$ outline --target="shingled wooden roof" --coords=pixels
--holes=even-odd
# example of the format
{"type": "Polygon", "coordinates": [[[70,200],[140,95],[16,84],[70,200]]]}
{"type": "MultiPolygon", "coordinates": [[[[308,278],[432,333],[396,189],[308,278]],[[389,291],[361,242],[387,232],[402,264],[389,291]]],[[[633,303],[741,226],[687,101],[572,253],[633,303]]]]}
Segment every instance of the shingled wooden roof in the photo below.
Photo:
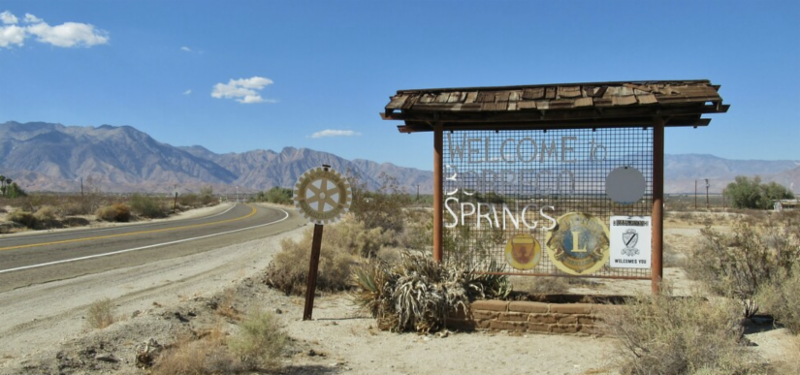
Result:
{"type": "Polygon", "coordinates": [[[723,104],[718,92],[720,86],[711,84],[709,80],[682,80],[675,81],[604,82],[515,86],[400,90],[392,97],[381,116],[384,120],[403,120],[406,124],[398,126],[400,132],[409,133],[433,130],[433,124],[440,123],[444,130],[483,130],[581,128],[628,127],[651,126],[655,117],[664,117],[665,126],[704,126],[710,124],[710,119],[700,117],[704,114],[727,112],[729,105],[723,104]]]}

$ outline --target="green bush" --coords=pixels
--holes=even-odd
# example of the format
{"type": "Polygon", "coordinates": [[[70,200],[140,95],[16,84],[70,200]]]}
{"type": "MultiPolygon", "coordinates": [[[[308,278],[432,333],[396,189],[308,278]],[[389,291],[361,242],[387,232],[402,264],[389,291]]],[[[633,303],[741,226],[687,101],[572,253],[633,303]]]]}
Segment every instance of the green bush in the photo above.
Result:
{"type": "Polygon", "coordinates": [[[137,193],[132,195],[129,200],[129,206],[134,213],[142,217],[149,218],[161,218],[167,216],[167,209],[160,198],[142,195],[137,193]]]}
{"type": "Polygon", "coordinates": [[[123,203],[116,203],[109,206],[104,206],[98,209],[95,214],[99,220],[117,222],[129,222],[131,215],[131,211],[129,207],[123,203]]]}
{"type": "Polygon", "coordinates": [[[762,286],[775,282],[774,278],[782,272],[788,272],[793,265],[800,260],[800,222],[769,220],[767,222],[749,223],[745,220],[739,220],[733,224],[731,235],[705,228],[701,231],[702,237],[690,256],[687,269],[692,277],[703,282],[711,291],[719,295],[736,299],[742,303],[745,316],[749,317],[757,313],[759,308],[757,302],[753,297],[762,286]]]}
{"type": "Polygon", "coordinates": [[[697,374],[724,375],[768,374],[767,370],[756,359],[756,355],[741,342],[742,331],[738,306],[730,300],[719,299],[712,303],[698,297],[673,298],[668,290],[663,290],[661,295],[651,296],[641,295],[628,301],[627,305],[611,307],[602,314],[602,318],[607,325],[609,332],[620,340],[617,359],[621,374],[640,375],[693,375],[697,374]]]}
{"type": "Polygon", "coordinates": [[[269,369],[278,367],[280,363],[280,356],[288,341],[287,335],[283,331],[278,320],[273,314],[258,310],[252,310],[245,318],[234,335],[228,339],[228,346],[231,352],[239,357],[241,361],[253,369],[269,369]]]}
{"type": "Polygon", "coordinates": [[[289,205],[293,204],[293,191],[292,189],[277,187],[277,186],[272,188],[266,192],[260,192],[256,194],[255,200],[261,202],[267,202],[276,204],[289,205]]]}
{"type": "Polygon", "coordinates": [[[775,200],[795,198],[793,193],[785,187],[774,182],[767,184],[762,184],[761,180],[758,176],[751,180],[745,176],[737,176],[734,181],[727,185],[724,191],[725,196],[734,208],[771,209],[775,200]]]}

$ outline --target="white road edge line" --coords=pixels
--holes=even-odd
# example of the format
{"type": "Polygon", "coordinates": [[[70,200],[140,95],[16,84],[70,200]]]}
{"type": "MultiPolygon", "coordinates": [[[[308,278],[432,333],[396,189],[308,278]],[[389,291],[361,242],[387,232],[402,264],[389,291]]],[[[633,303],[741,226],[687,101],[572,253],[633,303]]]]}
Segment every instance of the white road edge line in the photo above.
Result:
{"type": "Polygon", "coordinates": [[[196,237],[174,241],[135,248],[116,251],[113,252],[75,258],[26,266],[3,270],[0,270],[0,274],[17,271],[43,267],[48,266],[85,260],[119,254],[141,250],[192,241],[202,239],[229,234],[243,231],[267,226],[279,223],[289,218],[289,213],[282,209],[276,208],[284,213],[285,217],[279,220],[265,224],[229,231],[213,234],[196,237]]]}

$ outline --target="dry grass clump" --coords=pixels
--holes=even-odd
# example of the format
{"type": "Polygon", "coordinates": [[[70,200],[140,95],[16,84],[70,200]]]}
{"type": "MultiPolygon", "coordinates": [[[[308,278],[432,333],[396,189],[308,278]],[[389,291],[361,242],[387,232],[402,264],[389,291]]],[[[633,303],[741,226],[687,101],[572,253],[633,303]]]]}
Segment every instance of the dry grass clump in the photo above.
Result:
{"type": "Polygon", "coordinates": [[[789,270],[781,269],[771,282],[760,286],[759,290],[754,299],[760,303],[765,309],[769,313],[780,323],[792,333],[796,335],[800,334],[800,263],[795,263],[789,270]]]}
{"type": "Polygon", "coordinates": [[[35,228],[37,221],[33,213],[19,209],[14,211],[7,215],[8,220],[32,229],[35,228]]]}
{"type": "Polygon", "coordinates": [[[126,204],[122,203],[115,203],[108,206],[104,206],[98,209],[95,214],[99,220],[114,222],[128,222],[131,217],[131,210],[126,204]]]}
{"type": "MultiPolygon", "coordinates": [[[[353,266],[360,262],[363,257],[374,257],[382,247],[387,246],[393,242],[393,232],[377,228],[367,229],[363,222],[356,220],[351,216],[347,216],[344,220],[334,225],[327,225],[323,233],[317,283],[317,289],[324,291],[339,291],[348,289],[350,285],[349,281],[353,266]]],[[[267,268],[265,280],[268,285],[282,291],[287,294],[302,295],[305,291],[307,279],[313,232],[310,228],[304,232],[302,239],[298,242],[288,239],[283,240],[281,244],[282,250],[276,254],[273,260],[267,268]]]]}
{"type": "Polygon", "coordinates": [[[701,231],[702,235],[698,245],[690,256],[687,269],[692,277],[703,282],[711,291],[719,295],[736,299],[742,303],[745,316],[749,317],[757,313],[759,308],[754,296],[760,287],[776,282],[775,278],[783,271],[790,273],[790,267],[800,260],[800,222],[794,221],[771,220],[755,222],[746,219],[734,222],[731,234],[725,234],[706,228],[701,231]]]}
{"type": "Polygon", "coordinates": [[[470,302],[477,299],[503,297],[510,293],[510,285],[506,276],[479,274],[452,264],[440,264],[424,253],[406,252],[399,264],[392,265],[373,259],[367,264],[355,269],[352,283],[360,289],[354,297],[355,301],[377,318],[380,329],[398,332],[414,331],[424,333],[446,328],[446,318],[449,313],[468,312],[470,302]]]}
{"type": "Polygon", "coordinates": [[[512,282],[514,291],[526,293],[533,296],[541,296],[559,294],[564,294],[569,290],[570,286],[568,279],[561,277],[537,277],[524,276],[520,277],[516,277],[512,282]]]}
{"type": "Polygon", "coordinates": [[[245,317],[238,329],[232,336],[228,336],[218,325],[209,331],[196,336],[185,337],[160,355],[150,374],[156,375],[200,375],[240,373],[252,370],[274,370],[280,366],[280,357],[288,342],[288,338],[274,315],[255,309],[245,317]]]}
{"type": "Polygon", "coordinates": [[[114,314],[115,306],[110,298],[103,298],[92,303],[89,307],[88,313],[86,318],[86,322],[88,326],[94,329],[102,329],[109,326],[115,322],[114,314]]]}
{"type": "Polygon", "coordinates": [[[33,214],[37,221],[49,221],[57,219],[57,212],[55,207],[48,205],[46,205],[41,207],[33,214]]]}
{"type": "Polygon", "coordinates": [[[602,316],[611,334],[620,339],[618,363],[622,375],[694,375],[699,374],[720,375],[768,374],[768,370],[756,360],[756,355],[739,341],[742,334],[739,309],[736,303],[726,299],[721,299],[712,303],[698,297],[672,297],[667,289],[658,296],[639,296],[630,300],[628,304],[610,309],[602,316]]]}
{"type": "Polygon", "coordinates": [[[225,334],[218,327],[209,334],[199,339],[192,337],[186,337],[180,340],[171,348],[161,353],[151,371],[152,375],[204,375],[234,373],[244,370],[242,364],[225,348],[225,334]]]}
{"type": "Polygon", "coordinates": [[[274,314],[259,310],[252,310],[241,323],[235,334],[227,340],[228,349],[243,363],[252,369],[275,369],[280,363],[280,356],[287,344],[287,337],[274,314]]]}

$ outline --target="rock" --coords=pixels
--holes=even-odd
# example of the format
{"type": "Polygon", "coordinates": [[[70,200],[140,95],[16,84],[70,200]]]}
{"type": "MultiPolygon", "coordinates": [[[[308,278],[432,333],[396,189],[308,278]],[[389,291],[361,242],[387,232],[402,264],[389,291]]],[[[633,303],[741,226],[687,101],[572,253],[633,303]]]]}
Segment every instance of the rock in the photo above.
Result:
{"type": "Polygon", "coordinates": [[[95,360],[107,362],[111,363],[115,363],[119,362],[119,358],[118,360],[113,354],[109,353],[98,353],[94,358],[95,360]]]}
{"type": "Polygon", "coordinates": [[[141,315],[141,311],[140,310],[136,310],[131,314],[131,318],[135,318],[141,315]]]}
{"type": "Polygon", "coordinates": [[[275,314],[281,314],[284,312],[281,309],[277,308],[275,308],[274,311],[275,314]]]}

